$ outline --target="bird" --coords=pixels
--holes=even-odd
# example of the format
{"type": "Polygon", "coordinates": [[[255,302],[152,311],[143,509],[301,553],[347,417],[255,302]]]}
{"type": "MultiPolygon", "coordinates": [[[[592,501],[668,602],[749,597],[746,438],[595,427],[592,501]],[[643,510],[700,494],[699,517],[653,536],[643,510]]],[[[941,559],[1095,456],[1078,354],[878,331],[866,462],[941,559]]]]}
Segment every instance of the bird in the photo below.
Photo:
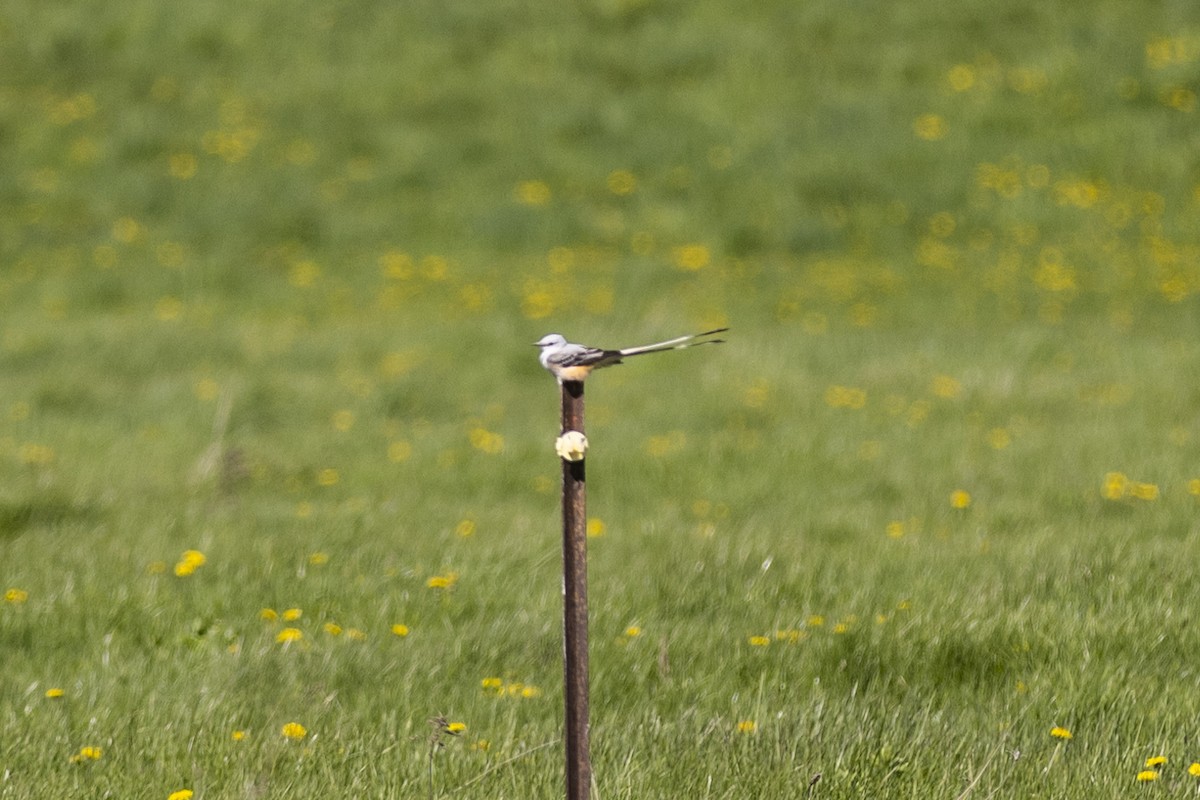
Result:
{"type": "Polygon", "coordinates": [[[652,344],[620,349],[606,349],[568,342],[563,335],[555,333],[547,334],[533,344],[541,349],[539,360],[543,367],[555,375],[560,383],[567,381],[582,382],[596,369],[621,363],[624,358],[651,353],[692,347],[704,344],[717,344],[725,341],[718,338],[705,338],[730,330],[726,328],[719,328],[700,333],[683,336],[652,344]]]}

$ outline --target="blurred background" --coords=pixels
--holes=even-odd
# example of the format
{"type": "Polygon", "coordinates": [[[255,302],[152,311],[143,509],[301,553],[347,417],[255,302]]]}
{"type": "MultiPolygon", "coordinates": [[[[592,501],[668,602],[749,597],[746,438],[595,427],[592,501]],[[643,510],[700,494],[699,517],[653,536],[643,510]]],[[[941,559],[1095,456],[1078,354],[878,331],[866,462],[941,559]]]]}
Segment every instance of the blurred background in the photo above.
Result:
{"type": "Polygon", "coordinates": [[[176,483],[187,455],[208,440],[223,391],[233,412],[223,427],[241,436],[247,466],[260,479],[309,481],[322,465],[291,433],[357,425],[377,458],[449,465],[474,452],[516,450],[552,429],[555,400],[527,342],[560,331],[575,341],[622,347],[707,327],[733,327],[728,349],[607,373],[598,414],[641,413],[649,405],[648,428],[670,425],[662,375],[702,389],[738,411],[700,422],[730,428],[743,441],[809,435],[778,426],[777,417],[846,405],[825,391],[831,386],[893,397],[892,416],[923,415],[909,406],[936,374],[1026,392],[1017,376],[1090,364],[1098,374],[1081,379],[1092,398],[1120,401],[1135,380],[1130,360],[1172,357],[1194,376],[1194,323],[1200,293],[1200,16],[1186,3],[753,3],[733,13],[722,3],[589,0],[577,3],[196,3],[173,8],[139,0],[10,5],[0,20],[0,354],[9,416],[63,422],[55,435],[81,441],[46,446],[29,430],[13,431],[2,441],[26,466],[54,460],[55,449],[117,448],[116,456],[156,465],[134,484],[176,483]],[[139,433],[159,443],[122,452],[115,434],[139,433]]]}
{"type": "Polygon", "coordinates": [[[1196,273],[1198,20],[1174,3],[964,3],[950,10],[917,3],[755,3],[733,15],[723,4],[606,0],[570,4],[198,3],[179,10],[133,1],[11,6],[3,26],[3,252],[8,352],[21,353],[35,317],[79,325],[92,318],[145,326],[163,341],[195,331],[224,332],[243,360],[256,357],[241,335],[267,348],[288,329],[388,324],[395,344],[425,354],[448,330],[467,329],[494,353],[553,326],[590,340],[718,321],[772,329],[776,341],[919,323],[1060,322],[1085,315],[1127,326],[1195,299],[1196,273]]]}
{"type": "MultiPolygon", "coordinates": [[[[1115,774],[1115,749],[1193,739],[1196,692],[1171,692],[1194,659],[1196,628],[1180,621],[1148,651],[1144,634],[1200,600],[1176,548],[1195,548],[1200,424],[1200,9],[1184,0],[806,0],[579,0],[575,2],[8,0],[0,7],[0,590],[0,639],[12,646],[6,691],[36,705],[48,680],[87,700],[91,728],[17,712],[1,719],[30,774],[44,749],[68,753],[121,726],[146,697],[183,697],[129,722],[136,743],[173,731],[238,724],[258,732],[293,720],[374,753],[453,711],[512,752],[556,735],[552,699],[501,712],[478,688],[520,678],[557,697],[557,388],[529,345],[546,333],[617,348],[729,325],[727,345],[649,357],[600,373],[587,387],[597,730],[635,732],[651,766],[630,770],[625,737],[599,734],[598,775],[630,780],[629,796],[665,796],[716,768],[722,795],[744,797],[745,780],[781,781],[778,796],[797,796],[817,769],[848,796],[883,795],[912,718],[928,738],[911,796],[956,796],[1001,723],[1009,750],[1052,745],[1050,725],[1089,726],[1098,748],[1071,776],[1081,798],[1115,774]],[[305,607],[304,624],[357,625],[368,645],[348,656],[332,632],[303,628],[312,649],[283,650],[259,611],[305,607]],[[723,737],[756,730],[777,747],[728,760],[723,737]],[[805,659],[774,656],[806,640],[805,659]]],[[[242,785],[241,761],[201,747],[214,787],[242,785]]],[[[161,770],[183,775],[196,756],[182,739],[161,770]]],[[[116,793],[130,795],[147,763],[130,756],[116,793]]],[[[301,785],[346,791],[356,766],[301,785]]],[[[1028,797],[1047,772],[1013,762],[1028,797]]],[[[426,767],[417,746],[402,786],[421,786],[426,767]]],[[[550,753],[529,771],[551,787],[558,774],[550,753]]],[[[483,768],[463,761],[462,782],[483,768]]]]}

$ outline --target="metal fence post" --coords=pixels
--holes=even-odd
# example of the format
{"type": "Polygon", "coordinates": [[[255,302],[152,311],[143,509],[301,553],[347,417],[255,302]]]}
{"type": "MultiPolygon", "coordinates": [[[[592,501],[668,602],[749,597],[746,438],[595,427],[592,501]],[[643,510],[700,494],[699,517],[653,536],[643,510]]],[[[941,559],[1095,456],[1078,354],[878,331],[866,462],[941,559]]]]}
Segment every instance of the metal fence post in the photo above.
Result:
{"type": "MultiPolygon", "coordinates": [[[[589,749],[589,701],[585,458],[573,461],[563,457],[562,462],[564,637],[564,678],[566,775],[566,800],[587,800],[590,794],[591,768],[589,749]]],[[[580,381],[562,381],[562,428],[564,434],[570,431],[584,432],[584,384],[580,381]]]]}

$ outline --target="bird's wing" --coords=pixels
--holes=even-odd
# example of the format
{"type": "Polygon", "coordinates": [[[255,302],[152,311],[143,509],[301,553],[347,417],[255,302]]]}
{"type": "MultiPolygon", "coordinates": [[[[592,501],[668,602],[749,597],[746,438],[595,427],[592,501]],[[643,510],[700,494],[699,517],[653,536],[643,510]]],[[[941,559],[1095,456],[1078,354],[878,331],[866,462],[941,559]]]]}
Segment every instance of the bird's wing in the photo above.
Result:
{"type": "Polygon", "coordinates": [[[569,343],[556,349],[548,354],[546,359],[548,363],[563,367],[569,367],[593,365],[605,360],[606,356],[615,352],[577,344],[569,343]]]}

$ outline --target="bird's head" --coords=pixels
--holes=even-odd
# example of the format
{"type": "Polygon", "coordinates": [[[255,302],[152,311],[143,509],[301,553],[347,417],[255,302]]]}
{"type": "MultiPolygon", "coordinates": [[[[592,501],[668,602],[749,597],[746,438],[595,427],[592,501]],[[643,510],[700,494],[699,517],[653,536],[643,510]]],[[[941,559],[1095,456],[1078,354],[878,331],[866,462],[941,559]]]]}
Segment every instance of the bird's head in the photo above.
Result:
{"type": "Polygon", "coordinates": [[[566,344],[566,339],[561,334],[554,333],[543,336],[540,340],[532,344],[536,346],[543,348],[554,346],[560,346],[566,344]]]}

